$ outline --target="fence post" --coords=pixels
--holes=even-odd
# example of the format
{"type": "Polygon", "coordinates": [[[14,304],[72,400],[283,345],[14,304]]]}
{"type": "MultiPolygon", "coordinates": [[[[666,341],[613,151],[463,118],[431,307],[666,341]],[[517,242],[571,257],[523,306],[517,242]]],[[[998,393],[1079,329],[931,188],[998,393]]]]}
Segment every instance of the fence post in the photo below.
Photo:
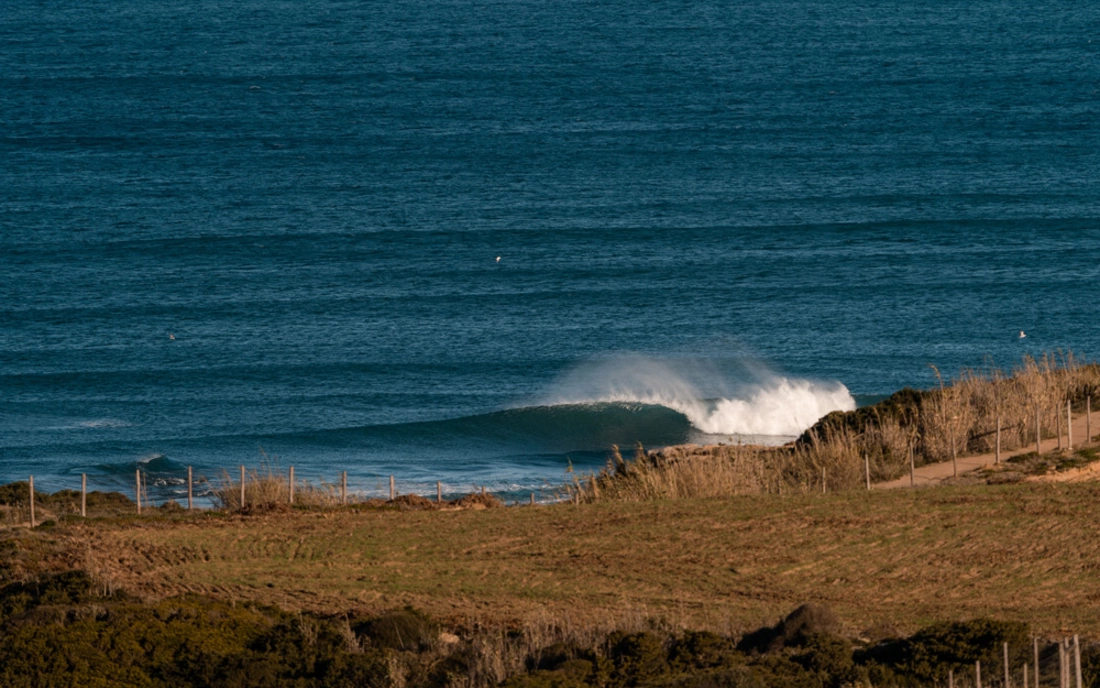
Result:
{"type": "Polygon", "coordinates": [[[1002,420],[1000,416],[997,417],[996,439],[995,460],[995,464],[999,464],[1001,457],[1001,448],[1002,426],[1002,420]]]}
{"type": "Polygon", "coordinates": [[[1074,648],[1075,680],[1076,688],[1081,688],[1083,687],[1079,637],[1076,633],[1073,638],[1074,648]]]}
{"type": "Polygon", "coordinates": [[[1073,447],[1072,424],[1072,414],[1071,401],[1067,400],[1067,450],[1072,451],[1073,447]]]}
{"type": "Polygon", "coordinates": [[[137,512],[139,516],[141,513],[141,472],[139,468],[135,472],[135,492],[137,512]]]}
{"type": "Polygon", "coordinates": [[[437,504],[442,503],[441,481],[437,481],[437,504]]]}
{"type": "Polygon", "coordinates": [[[866,488],[869,492],[871,489],[871,484],[869,468],[869,454],[865,454],[864,458],[865,460],[865,476],[866,488]]]}
{"type": "Polygon", "coordinates": [[[1040,684],[1040,668],[1039,657],[1038,638],[1033,636],[1033,654],[1035,682],[1035,688],[1039,688],[1040,684]]]}
{"type": "Polygon", "coordinates": [[[1066,661],[1065,642],[1064,639],[1058,643],[1059,653],[1059,688],[1066,688],[1067,677],[1066,670],[1066,661]]]}
{"type": "Polygon", "coordinates": [[[954,670],[950,669],[948,671],[948,688],[954,688],[953,671],[954,670]]]}
{"type": "Polygon", "coordinates": [[[1057,432],[1057,449],[1060,450],[1063,448],[1062,442],[1061,421],[1061,416],[1059,411],[1055,405],[1056,434],[1057,432]]]}
{"type": "Polygon", "coordinates": [[[823,465],[822,470],[822,489],[823,495],[827,493],[826,469],[823,465]]]}
{"type": "Polygon", "coordinates": [[[246,478],[244,465],[240,465],[240,509],[244,510],[246,502],[245,481],[246,478]]]}
{"type": "Polygon", "coordinates": [[[1035,412],[1036,430],[1036,453],[1041,455],[1041,426],[1040,409],[1037,404],[1035,412]]]}
{"type": "Polygon", "coordinates": [[[1004,688],[1010,688],[1009,661],[1008,646],[1008,642],[1003,642],[1003,660],[1004,688]]]}
{"type": "Polygon", "coordinates": [[[390,487],[389,491],[390,493],[390,500],[392,501],[396,498],[395,487],[395,480],[393,474],[390,477],[390,487]]]}
{"type": "Polygon", "coordinates": [[[190,465],[187,468],[187,507],[188,511],[193,510],[193,471],[190,465]]]}
{"type": "Polygon", "coordinates": [[[535,505],[535,495],[533,491],[530,495],[530,505],[533,506],[535,505]]]}
{"type": "Polygon", "coordinates": [[[1029,688],[1028,673],[1028,664],[1025,662],[1023,665],[1023,685],[1022,683],[1023,688],[1029,688]]]}
{"type": "Polygon", "coordinates": [[[341,501],[343,505],[347,505],[347,472],[342,470],[341,477],[341,501]]]}
{"type": "Polygon", "coordinates": [[[975,664],[975,670],[976,688],[981,688],[982,685],[981,680],[980,659],[975,664]]]}
{"type": "Polygon", "coordinates": [[[1086,397],[1086,432],[1085,443],[1087,444],[1092,442],[1091,425],[1091,394],[1086,397]]]}
{"type": "Polygon", "coordinates": [[[82,473],[81,494],[81,517],[86,519],[86,501],[87,485],[86,474],[82,473]]]}
{"type": "Polygon", "coordinates": [[[295,471],[294,466],[289,466],[289,504],[292,505],[294,504],[295,481],[295,471]]]}
{"type": "MultiPolygon", "coordinates": [[[[911,488],[915,486],[915,466],[914,451],[912,446],[910,444],[909,449],[909,456],[910,478],[910,484],[911,488]]],[[[957,469],[956,474],[957,476],[957,469]]]]}
{"type": "Polygon", "coordinates": [[[33,476],[32,474],[29,478],[29,495],[30,517],[30,526],[32,529],[36,526],[35,519],[34,483],[33,476]]]}

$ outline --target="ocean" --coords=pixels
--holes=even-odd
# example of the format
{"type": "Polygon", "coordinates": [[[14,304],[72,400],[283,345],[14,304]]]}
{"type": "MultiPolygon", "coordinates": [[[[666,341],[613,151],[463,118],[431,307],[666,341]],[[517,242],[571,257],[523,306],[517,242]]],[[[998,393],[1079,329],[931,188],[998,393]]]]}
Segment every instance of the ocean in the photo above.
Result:
{"type": "Polygon", "coordinates": [[[0,14],[0,483],[34,477],[40,489],[76,488],[86,472],[92,489],[128,489],[136,466],[148,470],[154,501],[178,498],[186,465],[212,480],[241,464],[332,482],[346,469],[353,492],[383,494],[393,474],[401,492],[461,494],[484,486],[505,496],[551,498],[570,466],[583,472],[603,465],[609,445],[786,441],[828,411],[870,402],[905,386],[928,387],[966,367],[1015,366],[1023,356],[1068,349],[1089,359],[1100,353],[1096,302],[1100,243],[1100,7],[1085,3],[808,2],[804,0],[653,2],[276,1],[88,0],[77,4],[7,0],[0,14]]]}

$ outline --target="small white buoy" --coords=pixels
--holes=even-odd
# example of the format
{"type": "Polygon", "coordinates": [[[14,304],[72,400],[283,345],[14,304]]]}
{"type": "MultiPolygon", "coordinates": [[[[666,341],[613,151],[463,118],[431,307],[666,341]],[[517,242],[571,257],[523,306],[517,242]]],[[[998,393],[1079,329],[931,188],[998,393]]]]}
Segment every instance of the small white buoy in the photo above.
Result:
{"type": "Polygon", "coordinates": [[[1025,338],[1026,336],[1025,332],[1021,330],[1019,333],[1018,338],[1021,339],[1025,338]]]}
{"type": "Polygon", "coordinates": [[[169,339],[171,340],[175,340],[174,334],[170,333],[169,334],[169,339]]]}
{"type": "Polygon", "coordinates": [[[499,263],[501,260],[501,256],[497,256],[495,259],[495,262],[499,263]]]}

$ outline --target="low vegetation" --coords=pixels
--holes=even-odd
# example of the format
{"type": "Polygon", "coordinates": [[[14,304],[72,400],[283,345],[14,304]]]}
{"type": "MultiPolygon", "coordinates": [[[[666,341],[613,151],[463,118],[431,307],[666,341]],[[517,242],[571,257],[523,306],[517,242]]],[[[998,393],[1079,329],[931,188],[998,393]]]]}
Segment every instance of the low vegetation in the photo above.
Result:
{"type": "MultiPolygon", "coordinates": [[[[838,633],[839,623],[827,608],[804,604],[775,625],[736,638],[705,631],[673,630],[653,618],[630,628],[578,633],[563,623],[494,628],[448,626],[409,607],[374,616],[302,614],[250,603],[236,604],[194,595],[144,602],[120,593],[106,593],[82,571],[73,571],[0,587],[0,682],[13,688],[47,685],[212,686],[474,687],[502,685],[507,688],[758,687],[925,686],[943,682],[950,670],[962,680],[979,660],[990,670],[1000,665],[1002,643],[1008,643],[1014,668],[1030,660],[1032,642],[1026,625],[985,619],[930,625],[907,637],[849,638],[838,633]]],[[[1083,660],[1085,686],[1100,685],[1100,651],[1086,645],[1083,660]]],[[[1051,682],[1056,674],[1056,647],[1043,641],[1044,675],[1051,682]]]]}

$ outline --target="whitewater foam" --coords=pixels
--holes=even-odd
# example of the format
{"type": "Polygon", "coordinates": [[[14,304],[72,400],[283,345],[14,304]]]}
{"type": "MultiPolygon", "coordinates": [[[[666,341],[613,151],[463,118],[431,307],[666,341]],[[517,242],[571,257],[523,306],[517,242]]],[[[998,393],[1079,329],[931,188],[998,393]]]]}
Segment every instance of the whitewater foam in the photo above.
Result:
{"type": "Polygon", "coordinates": [[[708,366],[703,370],[696,364],[687,366],[679,362],[675,370],[670,364],[637,357],[631,357],[585,367],[573,372],[562,381],[553,403],[588,403],[597,402],[640,403],[667,407],[684,415],[695,429],[709,435],[792,437],[800,434],[829,412],[855,410],[856,401],[845,385],[838,381],[818,381],[780,375],[754,363],[751,380],[730,381],[708,366]],[[707,387],[722,388],[727,394],[707,395],[690,377],[702,378],[707,387]]]}

